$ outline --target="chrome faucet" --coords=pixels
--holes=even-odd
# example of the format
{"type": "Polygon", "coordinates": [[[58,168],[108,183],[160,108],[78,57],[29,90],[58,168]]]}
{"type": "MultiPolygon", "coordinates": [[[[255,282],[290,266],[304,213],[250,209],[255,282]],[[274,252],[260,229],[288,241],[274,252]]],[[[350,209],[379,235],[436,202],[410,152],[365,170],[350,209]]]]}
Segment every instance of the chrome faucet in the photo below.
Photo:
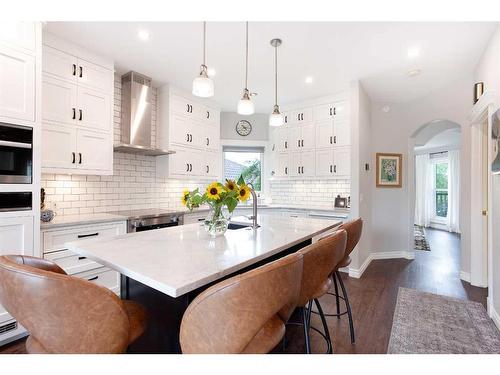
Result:
{"type": "Polygon", "coordinates": [[[248,218],[252,219],[252,227],[253,229],[257,229],[259,226],[257,222],[257,196],[252,183],[248,183],[247,185],[250,189],[250,192],[252,196],[253,210],[253,215],[250,217],[248,218]]]}

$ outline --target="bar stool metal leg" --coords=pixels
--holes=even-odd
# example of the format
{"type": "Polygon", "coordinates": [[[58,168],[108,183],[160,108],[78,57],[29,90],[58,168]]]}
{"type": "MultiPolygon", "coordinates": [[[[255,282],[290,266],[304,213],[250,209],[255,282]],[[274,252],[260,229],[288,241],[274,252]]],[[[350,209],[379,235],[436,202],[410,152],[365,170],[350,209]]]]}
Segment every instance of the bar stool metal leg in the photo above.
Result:
{"type": "Polygon", "coordinates": [[[346,305],[349,322],[350,331],[351,339],[351,343],[354,344],[355,342],[355,336],[353,322],[351,308],[350,303],[348,297],[348,295],[341,277],[338,270],[335,273],[337,277],[341,287],[344,298],[345,304],[346,305]]]}
{"type": "Polygon", "coordinates": [[[307,312],[308,308],[302,307],[302,313],[303,327],[305,339],[306,353],[307,354],[311,354],[310,343],[309,331],[308,316],[307,312]]]}
{"type": "Polygon", "coordinates": [[[338,284],[336,278],[336,273],[335,271],[332,275],[332,278],[334,282],[335,293],[336,303],[337,318],[340,319],[340,300],[339,295],[338,284]]]}
{"type": "Polygon", "coordinates": [[[329,329],[322,308],[318,299],[314,299],[314,301],[318,310],[322,323],[328,347],[327,350],[327,354],[332,354],[333,352],[333,344],[329,333],[329,329]]]}

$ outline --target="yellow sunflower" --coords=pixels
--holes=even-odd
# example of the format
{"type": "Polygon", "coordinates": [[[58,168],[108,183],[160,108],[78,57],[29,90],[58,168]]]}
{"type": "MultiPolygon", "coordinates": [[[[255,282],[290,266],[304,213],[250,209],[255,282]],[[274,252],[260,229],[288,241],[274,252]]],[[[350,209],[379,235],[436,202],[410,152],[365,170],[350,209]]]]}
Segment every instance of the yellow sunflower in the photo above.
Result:
{"type": "Polygon", "coordinates": [[[216,200],[220,199],[221,187],[217,182],[213,182],[208,186],[206,191],[208,199],[215,200],[216,200]]]}
{"type": "Polygon", "coordinates": [[[186,206],[188,197],[189,197],[190,192],[187,190],[186,189],[183,193],[182,198],[182,203],[185,207],[186,206]]]}
{"type": "Polygon", "coordinates": [[[225,187],[227,191],[237,191],[238,188],[236,183],[235,181],[230,179],[226,179],[226,182],[225,187]]]}
{"type": "Polygon", "coordinates": [[[248,199],[250,195],[250,188],[246,185],[241,185],[240,187],[239,185],[238,195],[238,199],[243,202],[247,200],[249,200],[248,199]]]}

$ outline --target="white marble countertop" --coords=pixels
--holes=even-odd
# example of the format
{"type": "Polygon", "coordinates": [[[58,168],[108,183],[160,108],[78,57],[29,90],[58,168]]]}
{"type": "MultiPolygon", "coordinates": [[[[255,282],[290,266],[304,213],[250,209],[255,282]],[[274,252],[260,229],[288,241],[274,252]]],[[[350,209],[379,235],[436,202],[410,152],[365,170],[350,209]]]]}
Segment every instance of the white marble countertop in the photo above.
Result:
{"type": "MultiPolygon", "coordinates": [[[[340,225],[342,221],[327,219],[291,218],[265,214],[259,214],[258,221],[261,227],[255,231],[249,227],[236,230],[228,230],[225,235],[212,239],[205,231],[203,226],[197,223],[193,224],[109,237],[66,243],[65,247],[76,253],[87,257],[172,297],[177,297],[221,278],[340,225]]],[[[246,219],[239,217],[232,220],[238,222],[246,219]]]]}
{"type": "Polygon", "coordinates": [[[95,213],[91,214],[86,214],[64,215],[59,215],[55,216],[53,220],[49,222],[40,221],[40,229],[50,229],[69,226],[74,225],[82,225],[100,223],[121,221],[125,221],[128,219],[124,216],[107,213],[95,213]]]}

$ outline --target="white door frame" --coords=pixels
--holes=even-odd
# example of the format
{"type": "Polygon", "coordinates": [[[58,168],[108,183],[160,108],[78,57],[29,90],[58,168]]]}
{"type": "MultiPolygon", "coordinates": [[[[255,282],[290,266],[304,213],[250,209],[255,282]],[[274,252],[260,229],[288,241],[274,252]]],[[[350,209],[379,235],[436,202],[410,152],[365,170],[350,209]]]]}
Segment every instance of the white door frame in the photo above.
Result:
{"type": "MultiPolygon", "coordinates": [[[[487,222],[488,228],[488,240],[487,254],[483,254],[483,217],[482,212],[483,208],[482,159],[483,144],[482,139],[483,125],[487,123],[488,139],[491,139],[491,116],[494,111],[494,99],[495,95],[493,91],[488,91],[483,94],[479,100],[473,107],[469,115],[469,119],[471,127],[471,174],[470,178],[471,186],[470,242],[471,256],[471,285],[482,287],[488,287],[488,302],[491,301],[493,285],[492,280],[492,222],[490,213],[492,212],[492,183],[491,172],[488,177],[488,218],[487,222]]],[[[492,157],[492,143],[488,142],[488,164],[491,165],[492,157]]]]}

